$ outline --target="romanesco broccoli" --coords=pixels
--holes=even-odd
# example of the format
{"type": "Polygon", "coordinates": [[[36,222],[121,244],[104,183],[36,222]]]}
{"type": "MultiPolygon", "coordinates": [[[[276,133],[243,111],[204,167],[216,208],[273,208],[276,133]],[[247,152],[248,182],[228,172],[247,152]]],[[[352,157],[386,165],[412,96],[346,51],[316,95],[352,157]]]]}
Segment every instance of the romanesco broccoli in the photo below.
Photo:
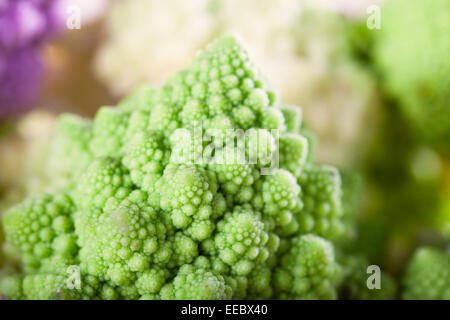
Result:
{"type": "Polygon", "coordinates": [[[51,150],[48,169],[57,181],[67,181],[58,189],[27,200],[6,213],[4,226],[7,242],[20,250],[24,273],[4,278],[0,284],[0,292],[11,299],[207,299],[252,298],[332,299],[336,297],[340,268],[334,257],[333,240],[343,235],[340,174],[335,168],[313,163],[310,138],[304,136],[300,109],[283,105],[253,62],[246,50],[234,36],[225,36],[213,42],[191,62],[188,68],[175,74],[160,89],[140,87],[116,107],[102,107],[93,122],[68,115],[60,117],[51,150]],[[69,268],[79,271],[79,288],[69,287],[67,280],[69,268]],[[203,131],[199,137],[195,131],[201,124],[203,131]]]}
{"type": "Polygon", "coordinates": [[[427,247],[421,247],[415,252],[408,265],[403,280],[404,289],[403,294],[403,299],[430,299],[434,300],[439,299],[446,300],[450,300],[450,253],[427,247]]]}

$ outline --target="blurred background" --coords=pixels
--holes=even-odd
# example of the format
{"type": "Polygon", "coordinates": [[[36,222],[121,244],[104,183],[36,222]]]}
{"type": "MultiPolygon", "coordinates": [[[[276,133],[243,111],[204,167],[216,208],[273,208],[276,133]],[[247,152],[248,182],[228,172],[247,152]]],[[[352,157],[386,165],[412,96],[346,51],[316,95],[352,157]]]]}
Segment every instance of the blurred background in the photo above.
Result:
{"type": "Polygon", "coordinates": [[[369,260],[382,266],[393,274],[400,273],[404,262],[417,245],[426,244],[445,247],[450,236],[450,66],[448,55],[450,48],[450,10],[447,0],[435,0],[438,4],[425,6],[423,0],[310,0],[95,0],[50,0],[42,1],[20,0],[2,0],[0,4],[0,212],[45,186],[42,169],[56,116],[63,112],[72,112],[91,118],[102,105],[113,105],[140,84],[161,85],[170,74],[186,65],[196,52],[212,39],[226,32],[238,33],[273,86],[279,89],[283,102],[301,107],[305,122],[318,139],[316,161],[335,165],[357,185],[358,195],[352,203],[358,218],[358,232],[351,246],[367,255],[369,260]],[[390,12],[381,11],[380,28],[369,29],[368,22],[385,3],[390,12]]]}

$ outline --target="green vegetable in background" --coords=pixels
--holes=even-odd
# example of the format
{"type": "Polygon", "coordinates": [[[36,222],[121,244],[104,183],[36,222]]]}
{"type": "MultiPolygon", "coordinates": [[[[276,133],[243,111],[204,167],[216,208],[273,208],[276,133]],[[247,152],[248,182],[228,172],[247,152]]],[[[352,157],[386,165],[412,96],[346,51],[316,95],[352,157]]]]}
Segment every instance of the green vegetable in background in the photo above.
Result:
{"type": "Polygon", "coordinates": [[[420,247],[415,253],[407,266],[403,281],[404,288],[403,299],[439,299],[450,300],[450,254],[441,250],[427,247],[420,247]]]}
{"type": "Polygon", "coordinates": [[[424,238],[444,232],[449,220],[445,205],[448,200],[446,175],[448,170],[445,164],[450,144],[450,111],[449,107],[450,95],[449,75],[450,65],[448,57],[450,24],[450,7],[448,1],[442,0],[420,1],[394,0],[387,1],[381,6],[380,29],[368,29],[365,18],[350,24],[346,33],[355,58],[372,67],[374,76],[378,79],[381,102],[378,112],[378,127],[368,146],[362,165],[366,185],[363,194],[363,224],[360,228],[360,233],[372,233],[370,225],[381,225],[378,235],[383,236],[366,248],[377,248],[370,253],[373,259],[397,273],[403,268],[407,257],[416,246],[432,241],[424,238]]]}
{"type": "Polygon", "coordinates": [[[383,84],[391,95],[397,99],[403,112],[415,125],[427,140],[447,152],[450,150],[450,77],[450,60],[448,56],[450,49],[450,2],[446,0],[397,0],[388,2],[381,8],[381,29],[372,31],[374,36],[373,51],[374,60],[380,71],[383,84]]]}

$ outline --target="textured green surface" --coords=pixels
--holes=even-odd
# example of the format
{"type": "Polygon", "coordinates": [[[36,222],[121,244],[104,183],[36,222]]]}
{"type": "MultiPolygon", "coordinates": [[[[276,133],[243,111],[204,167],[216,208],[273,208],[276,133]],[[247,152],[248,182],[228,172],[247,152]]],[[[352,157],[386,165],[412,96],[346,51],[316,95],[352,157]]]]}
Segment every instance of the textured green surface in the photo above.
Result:
{"type": "Polygon", "coordinates": [[[174,74],[161,89],[139,88],[116,107],[102,107],[92,123],[66,114],[60,119],[50,157],[58,164],[53,175],[67,180],[64,190],[29,199],[10,210],[4,219],[7,242],[19,249],[25,274],[6,277],[0,285],[0,291],[10,298],[41,299],[184,299],[263,298],[328,299],[336,298],[340,269],[334,257],[333,240],[345,235],[342,221],[341,184],[339,173],[335,168],[312,163],[310,140],[302,135],[300,110],[281,105],[240,42],[233,36],[225,36],[213,42],[191,62],[187,69],[174,74]],[[213,140],[215,151],[204,158],[208,145],[195,135],[195,127],[201,124],[206,131],[214,129],[218,139],[213,140]],[[68,266],[79,267],[81,290],[67,288],[68,266]],[[262,171],[274,157],[278,146],[280,151],[280,168],[275,168],[266,176],[262,171]],[[247,134],[231,139],[226,138],[227,129],[250,129],[247,134]],[[228,158],[234,154],[241,155],[246,162],[228,158]]]}

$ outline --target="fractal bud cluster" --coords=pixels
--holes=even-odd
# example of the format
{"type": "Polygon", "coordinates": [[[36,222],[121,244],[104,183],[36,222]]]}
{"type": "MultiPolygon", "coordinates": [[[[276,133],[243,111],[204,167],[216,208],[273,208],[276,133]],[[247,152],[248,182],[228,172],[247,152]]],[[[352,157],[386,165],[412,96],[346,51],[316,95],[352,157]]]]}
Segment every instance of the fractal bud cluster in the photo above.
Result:
{"type": "MultiPolygon", "coordinates": [[[[344,191],[339,171],[333,167],[314,163],[312,139],[303,124],[300,108],[283,104],[250,58],[248,52],[235,36],[229,35],[216,40],[196,56],[186,69],[176,73],[160,88],[140,87],[116,106],[101,108],[93,121],[67,114],[61,116],[56,127],[48,158],[46,171],[51,182],[47,192],[29,198],[9,210],[4,216],[3,225],[7,245],[15,250],[20,258],[21,272],[0,279],[0,293],[8,299],[333,299],[338,297],[338,288],[348,272],[339,258],[339,243],[348,238],[354,223],[345,203],[344,191]],[[211,142],[200,139],[193,133],[200,125],[205,132],[216,132],[213,151],[209,149],[211,142]],[[247,133],[228,139],[226,133],[234,130],[247,133]]],[[[444,289],[435,293],[426,282],[414,282],[421,259],[420,255],[408,271],[409,297],[424,291],[434,295],[447,296],[448,266],[447,256],[436,258],[435,268],[444,276],[433,280],[444,289]]]]}
{"type": "Polygon", "coordinates": [[[331,167],[314,164],[308,154],[308,139],[301,135],[302,128],[300,109],[280,104],[244,48],[234,36],[225,36],[213,42],[191,62],[187,69],[174,74],[163,87],[156,89],[139,88],[116,107],[104,107],[99,110],[93,122],[71,115],[61,115],[55,134],[48,163],[48,171],[59,188],[27,200],[8,211],[4,218],[5,240],[20,252],[23,274],[9,276],[2,281],[2,293],[9,298],[50,299],[56,297],[74,299],[185,299],[276,298],[335,298],[340,266],[335,262],[332,240],[342,234],[341,184],[338,171],[331,167]],[[200,124],[206,129],[223,131],[239,128],[253,132],[246,141],[247,147],[242,150],[232,142],[224,140],[216,148],[209,161],[180,162],[177,153],[189,151],[194,142],[192,136],[179,134],[179,128],[191,129],[200,124]],[[256,161],[218,161],[227,151],[246,152],[255,148],[262,149],[255,152],[256,161]],[[67,267],[80,266],[80,289],[67,288],[67,267]],[[273,168],[269,174],[261,174],[264,154],[274,155],[279,152],[279,168],[273,168]],[[279,132],[279,140],[272,133],[275,129],[279,132]]]}

